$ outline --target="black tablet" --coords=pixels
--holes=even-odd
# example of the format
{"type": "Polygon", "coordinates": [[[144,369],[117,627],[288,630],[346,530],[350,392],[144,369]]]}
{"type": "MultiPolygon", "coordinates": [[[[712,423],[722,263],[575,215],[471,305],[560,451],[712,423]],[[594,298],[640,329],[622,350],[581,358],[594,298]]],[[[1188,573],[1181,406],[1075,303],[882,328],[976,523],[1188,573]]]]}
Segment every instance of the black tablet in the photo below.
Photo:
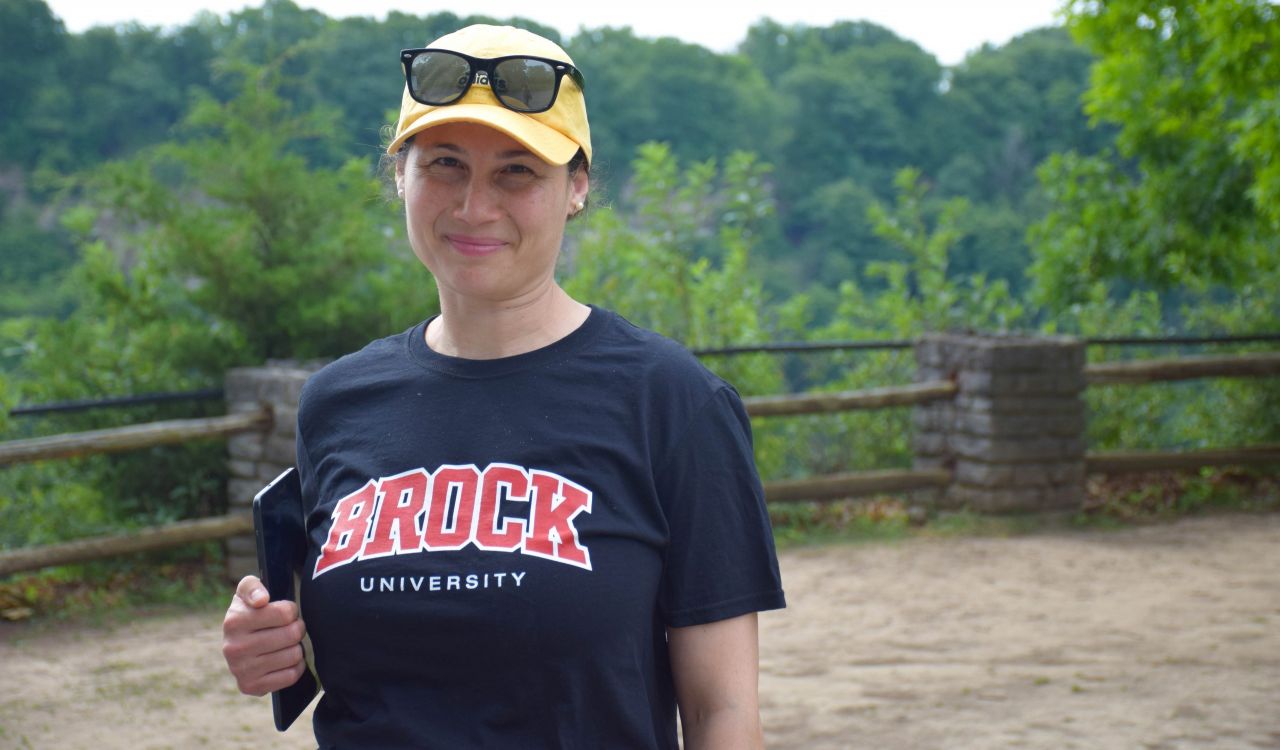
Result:
{"type": "MultiPolygon", "coordinates": [[[[307,548],[299,479],[295,468],[289,468],[256,495],[253,501],[253,512],[260,579],[268,589],[270,601],[285,600],[296,601],[295,576],[300,575],[307,548]]],[[[272,705],[275,724],[279,731],[285,731],[304,710],[318,692],[317,682],[309,667],[294,684],[272,693],[272,705]]]]}

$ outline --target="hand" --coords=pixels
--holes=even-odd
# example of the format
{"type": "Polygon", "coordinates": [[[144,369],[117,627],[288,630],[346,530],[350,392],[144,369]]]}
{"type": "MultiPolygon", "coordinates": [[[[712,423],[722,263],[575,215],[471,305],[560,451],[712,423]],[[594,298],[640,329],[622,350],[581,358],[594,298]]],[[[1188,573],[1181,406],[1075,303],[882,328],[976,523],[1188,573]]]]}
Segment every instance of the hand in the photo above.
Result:
{"type": "Polygon", "coordinates": [[[295,683],[307,668],[301,644],[305,629],[296,604],[286,600],[269,602],[268,592],[256,576],[246,576],[239,583],[223,622],[223,655],[240,691],[248,695],[262,696],[295,683]]]}

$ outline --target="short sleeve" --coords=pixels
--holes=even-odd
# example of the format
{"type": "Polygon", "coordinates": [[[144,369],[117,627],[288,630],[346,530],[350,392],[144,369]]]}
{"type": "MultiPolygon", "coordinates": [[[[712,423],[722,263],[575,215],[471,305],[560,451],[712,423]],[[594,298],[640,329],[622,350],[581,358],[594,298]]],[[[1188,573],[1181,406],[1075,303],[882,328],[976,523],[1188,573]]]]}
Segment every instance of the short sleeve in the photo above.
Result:
{"type": "Polygon", "coordinates": [[[303,423],[303,417],[306,410],[306,386],[300,396],[295,431],[295,460],[300,482],[304,515],[316,507],[317,503],[318,492],[316,483],[317,479],[310,453],[305,443],[305,431],[303,423]]]}
{"type": "Polygon", "coordinates": [[[750,422],[738,394],[729,385],[721,385],[694,415],[655,476],[669,531],[659,603],[667,626],[679,627],[707,623],[757,611],[781,608],[785,605],[772,532],[753,455],[750,422]]]}

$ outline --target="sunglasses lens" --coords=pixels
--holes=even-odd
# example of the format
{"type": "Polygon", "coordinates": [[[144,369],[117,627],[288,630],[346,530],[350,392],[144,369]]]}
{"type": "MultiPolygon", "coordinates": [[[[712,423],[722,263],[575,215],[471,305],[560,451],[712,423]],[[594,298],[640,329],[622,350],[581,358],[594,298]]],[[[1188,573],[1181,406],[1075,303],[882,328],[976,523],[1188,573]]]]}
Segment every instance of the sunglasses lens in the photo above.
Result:
{"type": "Polygon", "coordinates": [[[413,58],[410,68],[410,92],[415,99],[433,105],[444,105],[456,101],[466,91],[470,78],[470,65],[465,59],[445,52],[424,52],[413,58]]]}
{"type": "Polygon", "coordinates": [[[494,70],[493,91],[505,106],[514,110],[528,112],[538,112],[548,110],[554,101],[556,90],[556,72],[550,64],[542,61],[529,59],[510,59],[498,63],[494,70]]]}

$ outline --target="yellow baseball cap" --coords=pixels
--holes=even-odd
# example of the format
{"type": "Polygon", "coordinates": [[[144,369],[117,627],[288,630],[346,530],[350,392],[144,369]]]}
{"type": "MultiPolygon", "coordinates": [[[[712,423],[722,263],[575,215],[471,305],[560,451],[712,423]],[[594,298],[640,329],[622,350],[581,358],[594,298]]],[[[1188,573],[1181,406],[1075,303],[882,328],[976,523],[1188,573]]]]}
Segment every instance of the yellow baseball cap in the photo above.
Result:
{"type": "MultiPolygon", "coordinates": [[[[452,122],[471,122],[491,127],[508,135],[550,164],[560,165],[568,163],[580,148],[590,163],[592,153],[585,101],[582,91],[571,76],[564,76],[554,105],[546,111],[532,114],[511,110],[500,103],[489,86],[474,82],[462,98],[452,104],[436,106],[421,103],[411,98],[407,84],[402,97],[402,106],[394,137],[386,150],[394,155],[410,137],[431,127],[452,122]]],[[[483,59],[515,55],[529,55],[575,64],[559,45],[531,32],[514,27],[476,24],[446,35],[429,44],[428,48],[448,50],[483,59]]]]}

